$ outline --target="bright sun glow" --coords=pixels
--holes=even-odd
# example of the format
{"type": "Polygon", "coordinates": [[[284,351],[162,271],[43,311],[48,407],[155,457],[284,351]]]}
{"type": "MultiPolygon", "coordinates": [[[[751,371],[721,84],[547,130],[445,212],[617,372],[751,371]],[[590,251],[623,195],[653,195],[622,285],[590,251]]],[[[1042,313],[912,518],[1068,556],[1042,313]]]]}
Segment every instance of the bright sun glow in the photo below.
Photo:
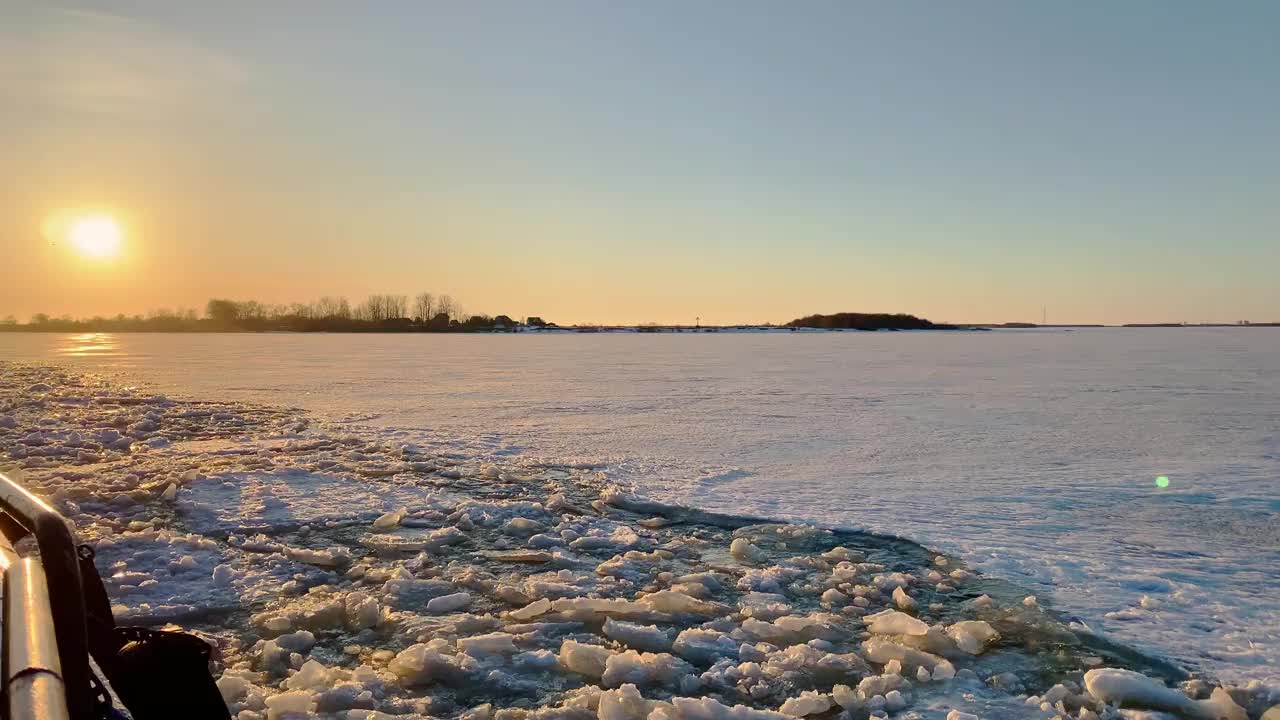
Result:
{"type": "Polygon", "coordinates": [[[71,245],[84,255],[96,258],[109,258],[118,254],[122,240],[123,233],[119,224],[114,218],[104,215],[80,217],[72,222],[67,232],[67,238],[71,245]]]}

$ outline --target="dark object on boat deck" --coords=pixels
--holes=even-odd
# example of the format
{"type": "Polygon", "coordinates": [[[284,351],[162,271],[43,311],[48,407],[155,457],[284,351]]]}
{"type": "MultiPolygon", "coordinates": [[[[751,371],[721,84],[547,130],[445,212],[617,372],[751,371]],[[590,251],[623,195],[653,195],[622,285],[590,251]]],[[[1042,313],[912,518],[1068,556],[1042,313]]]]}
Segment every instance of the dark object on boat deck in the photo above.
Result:
{"type": "Polygon", "coordinates": [[[212,647],[203,640],[187,633],[153,630],[137,627],[116,627],[105,588],[93,562],[94,552],[89,546],[83,544],[79,547],[80,569],[84,587],[89,645],[94,658],[107,676],[108,682],[135,720],[160,720],[179,716],[187,720],[229,720],[230,715],[209,670],[212,647]]]}

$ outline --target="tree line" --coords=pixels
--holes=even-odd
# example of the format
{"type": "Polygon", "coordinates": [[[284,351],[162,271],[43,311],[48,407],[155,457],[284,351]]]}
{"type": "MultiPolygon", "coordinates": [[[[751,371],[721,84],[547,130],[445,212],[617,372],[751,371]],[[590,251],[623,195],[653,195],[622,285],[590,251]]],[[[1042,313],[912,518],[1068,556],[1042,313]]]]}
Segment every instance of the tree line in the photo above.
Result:
{"type": "Polygon", "coordinates": [[[209,300],[202,315],[191,309],[153,311],[145,315],[81,318],[66,316],[55,318],[43,313],[33,314],[29,323],[20,324],[12,314],[0,321],[0,330],[68,332],[191,332],[278,331],[315,332],[476,332],[515,331],[523,327],[542,327],[551,325],[534,316],[519,322],[508,315],[466,314],[460,304],[449,295],[424,292],[412,297],[394,294],[371,294],[364,301],[353,305],[343,296],[324,296],[311,303],[274,304],[218,298],[209,300]]]}

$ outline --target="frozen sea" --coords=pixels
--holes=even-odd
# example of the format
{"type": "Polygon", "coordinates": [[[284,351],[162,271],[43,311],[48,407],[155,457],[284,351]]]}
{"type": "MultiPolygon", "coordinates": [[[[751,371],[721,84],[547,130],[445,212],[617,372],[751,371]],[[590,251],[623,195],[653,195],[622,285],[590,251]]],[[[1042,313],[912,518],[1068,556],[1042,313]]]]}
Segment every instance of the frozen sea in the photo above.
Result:
{"type": "Polygon", "coordinates": [[[52,363],[114,375],[165,393],[298,407],[375,431],[393,428],[487,446],[495,453],[604,463],[609,474],[653,498],[710,510],[895,534],[962,555],[975,567],[1009,579],[1106,635],[1233,682],[1254,678],[1280,683],[1280,329],[1045,329],[981,332],[494,336],[226,334],[210,335],[92,335],[0,334],[0,359],[52,363]]]}

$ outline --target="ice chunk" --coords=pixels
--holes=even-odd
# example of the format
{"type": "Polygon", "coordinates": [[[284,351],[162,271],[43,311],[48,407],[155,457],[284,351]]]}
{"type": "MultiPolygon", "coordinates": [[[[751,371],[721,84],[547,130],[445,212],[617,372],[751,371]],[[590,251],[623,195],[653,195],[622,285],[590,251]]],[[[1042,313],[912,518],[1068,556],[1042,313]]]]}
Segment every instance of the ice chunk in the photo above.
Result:
{"type": "Polygon", "coordinates": [[[664,590],[647,595],[639,599],[638,603],[655,611],[676,614],[685,613],[706,616],[717,616],[727,614],[730,609],[722,604],[703,601],[683,593],[669,590],[664,590]]]}
{"type": "Polygon", "coordinates": [[[554,535],[544,534],[536,534],[528,538],[526,543],[529,547],[537,549],[546,549],[554,547],[561,547],[567,544],[563,538],[554,535]]]}
{"type": "Polygon", "coordinates": [[[948,637],[952,639],[960,650],[972,655],[977,655],[983,652],[987,644],[999,639],[999,635],[986,621],[960,621],[947,628],[946,633],[948,637]]]}
{"type": "Polygon", "coordinates": [[[293,561],[329,568],[334,568],[346,564],[350,559],[350,555],[345,549],[337,548],[326,550],[316,550],[304,548],[290,548],[285,548],[284,554],[293,561]]]}
{"type": "Polygon", "coordinates": [[[548,650],[539,650],[517,654],[512,659],[512,665],[518,669],[528,671],[545,671],[553,668],[558,664],[558,659],[555,653],[548,650]]]}
{"type": "Polygon", "coordinates": [[[385,513],[374,520],[372,524],[373,529],[378,530],[389,530],[398,527],[407,513],[407,507],[401,507],[401,508],[385,513]]]}
{"type": "Polygon", "coordinates": [[[790,720],[791,716],[779,712],[755,709],[742,705],[727,706],[709,697],[697,698],[677,697],[672,699],[672,703],[675,707],[680,720],[790,720]]]}
{"type": "Polygon", "coordinates": [[[387,581],[383,586],[389,604],[400,609],[415,609],[431,599],[450,594],[457,590],[456,586],[446,581],[436,579],[398,578],[387,581]]]}
{"type": "Polygon", "coordinates": [[[863,697],[869,697],[877,695],[883,695],[892,690],[899,688],[903,683],[903,678],[896,674],[884,674],[884,675],[864,677],[856,687],[863,697]]]}
{"type": "Polygon", "coordinates": [[[763,620],[770,620],[791,613],[792,607],[785,596],[773,593],[749,592],[742,595],[739,599],[739,609],[742,615],[763,620]]]}
{"type": "Polygon", "coordinates": [[[345,623],[345,609],[341,598],[325,593],[315,593],[306,596],[295,603],[273,611],[268,611],[251,617],[253,623],[271,632],[284,632],[294,628],[324,629],[342,627],[345,623]]]}
{"type": "Polygon", "coordinates": [[[673,642],[670,632],[652,625],[645,625],[615,620],[609,617],[603,625],[603,634],[608,637],[632,648],[652,652],[665,652],[671,650],[673,642]]]}
{"type": "Polygon", "coordinates": [[[771,567],[753,569],[742,576],[737,582],[737,586],[740,590],[770,593],[780,593],[797,578],[806,574],[803,569],[782,565],[769,566],[771,567]]]}
{"type": "Polygon", "coordinates": [[[292,633],[278,636],[273,640],[277,645],[291,652],[308,653],[316,645],[316,637],[312,632],[305,630],[301,630],[292,633]]]}
{"type": "Polygon", "coordinates": [[[463,542],[467,539],[467,535],[453,527],[445,527],[435,530],[429,534],[424,546],[428,550],[432,551],[440,549],[444,547],[463,542]]]}
{"type": "Polygon", "coordinates": [[[546,563],[555,560],[556,556],[551,553],[534,550],[515,550],[513,551],[487,551],[483,552],[484,557],[501,562],[516,563],[546,563]]]}
{"type": "Polygon", "coordinates": [[[807,715],[824,713],[832,707],[832,701],[828,695],[814,691],[805,691],[798,696],[787,699],[779,709],[781,713],[796,717],[802,717],[807,715]]]}
{"type": "Polygon", "coordinates": [[[470,605],[472,601],[472,596],[466,592],[460,592],[434,598],[427,603],[426,609],[429,613],[436,614],[443,614],[457,611],[470,605]]]}
{"type": "Polygon", "coordinates": [[[1204,720],[1246,720],[1247,712],[1233,701],[1230,695],[1220,688],[1216,688],[1208,700],[1196,701],[1177,691],[1168,688],[1156,680],[1130,670],[1110,668],[1097,668],[1085,673],[1084,680],[1087,693],[1108,704],[1169,711],[1204,720]]]}
{"type": "Polygon", "coordinates": [[[510,612],[510,617],[517,620],[523,621],[528,620],[543,614],[551,610],[552,606],[552,602],[546,598],[541,598],[529,604],[524,607],[510,612]]]}
{"type": "Polygon", "coordinates": [[[731,543],[730,548],[730,555],[736,559],[749,562],[758,562],[765,559],[766,555],[764,551],[751,543],[748,539],[739,537],[734,539],[731,543]]]}
{"type": "Polygon", "coordinates": [[[843,709],[851,713],[855,712],[863,706],[862,700],[854,690],[847,685],[838,684],[833,686],[832,691],[832,696],[836,703],[843,709]]]}
{"type": "Polygon", "coordinates": [[[820,597],[821,601],[829,605],[833,605],[837,606],[846,604],[851,600],[848,596],[835,588],[831,588],[822,593],[820,597]]]}
{"type": "Polygon", "coordinates": [[[777,644],[790,644],[794,638],[794,634],[788,630],[771,623],[751,618],[745,618],[741,625],[742,630],[758,639],[777,644]]]}
{"type": "Polygon", "coordinates": [[[265,702],[267,709],[267,720],[284,720],[288,714],[305,714],[310,712],[313,706],[312,693],[306,690],[297,690],[267,697],[265,702]]]}
{"type": "Polygon", "coordinates": [[[569,614],[577,618],[601,615],[641,616],[647,616],[653,613],[651,609],[638,603],[623,599],[613,598],[563,598],[552,601],[552,609],[557,612],[569,614]]]}
{"type": "Polygon", "coordinates": [[[543,530],[544,526],[540,523],[534,520],[522,517],[515,517],[510,520],[504,525],[503,532],[507,534],[521,536],[530,536],[543,530]]]}
{"type": "Polygon", "coordinates": [[[818,639],[835,641],[843,638],[845,633],[830,623],[830,619],[836,616],[816,613],[808,616],[786,616],[778,618],[773,622],[774,626],[786,632],[791,633],[795,642],[818,639]]]}
{"type": "Polygon", "coordinates": [[[933,667],[931,671],[931,676],[933,680],[945,681],[956,677],[957,673],[953,664],[944,659],[933,667]]]}
{"type": "Polygon", "coordinates": [[[683,678],[693,674],[694,669],[686,662],[666,653],[645,653],[629,650],[622,653],[608,655],[605,661],[605,668],[601,677],[604,687],[617,687],[623,684],[633,684],[637,686],[664,685],[676,685],[683,678]]]}
{"type": "Polygon", "coordinates": [[[887,610],[865,617],[870,632],[877,635],[913,635],[922,636],[928,634],[929,626],[922,621],[896,610],[887,610]]]}
{"type": "Polygon", "coordinates": [[[608,659],[617,653],[603,647],[582,643],[572,640],[566,640],[562,643],[559,655],[560,663],[566,668],[574,672],[591,677],[599,678],[604,674],[608,659]]]}
{"type": "Polygon", "coordinates": [[[605,503],[633,512],[649,514],[661,514],[665,511],[671,510],[669,506],[643,499],[634,494],[625,491],[615,486],[605,487],[600,496],[605,503]]]}
{"type": "Polygon", "coordinates": [[[329,685],[330,679],[330,670],[317,660],[311,659],[303,664],[299,671],[285,681],[285,687],[291,690],[319,690],[329,685]]]}
{"type": "Polygon", "coordinates": [[[248,693],[252,683],[243,678],[227,674],[225,674],[216,681],[216,685],[223,700],[228,706],[240,702],[248,693]]]}
{"type": "Polygon", "coordinates": [[[1086,672],[1084,678],[1085,688],[1090,695],[1106,703],[1116,705],[1126,705],[1179,712],[1188,712],[1195,705],[1194,701],[1181,693],[1166,687],[1158,681],[1136,672],[1124,669],[1100,668],[1086,672]]]}
{"type": "Polygon", "coordinates": [[[979,716],[969,713],[962,712],[954,709],[947,713],[945,720],[979,720],[979,716]]]}
{"type": "Polygon", "coordinates": [[[916,601],[907,594],[903,588],[900,586],[894,589],[892,595],[895,605],[903,610],[911,610],[917,607],[916,601]]]}
{"type": "Polygon", "coordinates": [[[496,632],[488,634],[459,639],[457,643],[460,650],[465,653],[472,656],[491,655],[510,655],[517,652],[512,635],[505,633],[496,632]]]}
{"type": "Polygon", "coordinates": [[[376,701],[372,693],[361,684],[349,683],[343,683],[324,689],[312,696],[316,706],[316,711],[322,715],[354,709],[362,709],[366,710],[373,707],[376,701]]]}
{"type": "Polygon", "coordinates": [[[923,651],[908,647],[880,638],[873,638],[863,643],[863,651],[868,660],[882,665],[896,659],[905,666],[918,667],[924,667],[932,673],[936,679],[944,679],[938,675],[939,669],[946,675],[945,667],[952,667],[951,673],[955,671],[950,662],[940,657],[923,651]]]}
{"type": "Polygon", "coordinates": [[[646,720],[651,717],[658,703],[645,699],[635,685],[625,684],[618,688],[601,693],[599,697],[598,712],[597,716],[599,720],[646,720]]]}
{"type": "Polygon", "coordinates": [[[1065,699],[1070,694],[1070,690],[1064,685],[1060,684],[1056,684],[1047,691],[1041,696],[1041,700],[1048,703],[1053,704],[1065,699]]]}
{"type": "Polygon", "coordinates": [[[633,548],[642,543],[641,538],[630,526],[618,526],[610,535],[587,535],[573,540],[568,544],[573,550],[588,551],[606,549],[617,551],[621,551],[633,548]]]}
{"type": "Polygon", "coordinates": [[[439,651],[448,646],[443,640],[434,640],[429,643],[418,643],[407,648],[394,656],[386,668],[397,677],[405,687],[425,684],[434,681],[443,673],[454,667],[450,657],[446,657],[439,651]]]}
{"type": "Polygon", "coordinates": [[[381,617],[381,609],[376,599],[363,592],[351,592],[343,599],[347,625],[348,629],[357,630],[376,627],[381,617]]]}
{"type": "Polygon", "coordinates": [[[736,641],[724,633],[710,629],[691,628],[681,631],[671,647],[675,653],[692,662],[708,665],[723,657],[736,659],[739,645],[736,641]]]}
{"type": "Polygon", "coordinates": [[[212,573],[212,580],[215,586],[228,586],[240,575],[230,565],[224,564],[219,564],[214,569],[212,573]]]}
{"type": "Polygon", "coordinates": [[[1201,717],[1214,720],[1247,720],[1248,716],[1246,711],[1236,703],[1230,693],[1220,686],[1212,691],[1210,698],[1198,702],[1201,717]]]}
{"type": "Polygon", "coordinates": [[[866,558],[864,553],[841,546],[838,546],[822,554],[822,557],[829,560],[846,561],[856,563],[864,562],[866,558]]]}

